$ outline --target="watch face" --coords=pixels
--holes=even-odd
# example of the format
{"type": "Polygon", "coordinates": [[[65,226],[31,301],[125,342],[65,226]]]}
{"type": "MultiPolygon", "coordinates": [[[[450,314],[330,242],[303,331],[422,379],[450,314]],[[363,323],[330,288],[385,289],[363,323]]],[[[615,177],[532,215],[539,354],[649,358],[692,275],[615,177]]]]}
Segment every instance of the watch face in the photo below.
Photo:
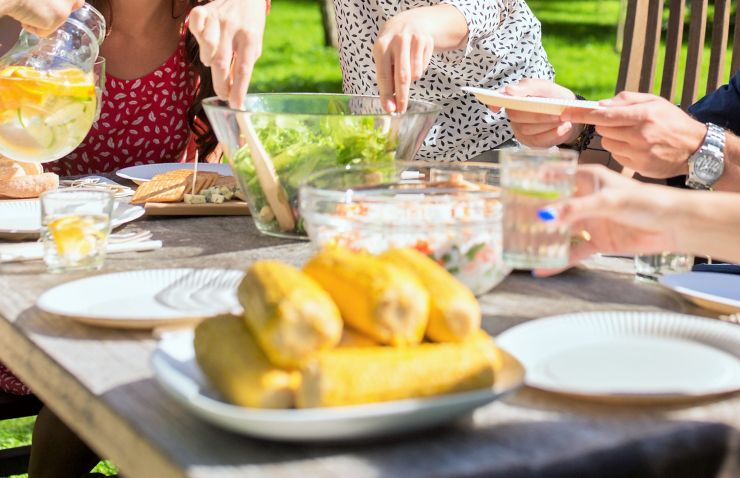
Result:
{"type": "Polygon", "coordinates": [[[696,158],[693,168],[695,175],[703,181],[713,182],[720,178],[723,171],[723,161],[711,155],[703,154],[696,158]]]}

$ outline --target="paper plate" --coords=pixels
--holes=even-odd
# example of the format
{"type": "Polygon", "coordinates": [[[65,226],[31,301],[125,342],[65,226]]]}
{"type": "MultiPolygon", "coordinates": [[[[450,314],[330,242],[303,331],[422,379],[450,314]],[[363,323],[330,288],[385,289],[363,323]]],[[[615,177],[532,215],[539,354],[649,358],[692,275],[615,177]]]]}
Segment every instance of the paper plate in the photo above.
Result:
{"type": "Polygon", "coordinates": [[[659,283],[683,296],[701,307],[718,312],[728,314],[740,313],[740,275],[706,272],[689,272],[665,275],[659,278],[659,283]]]}
{"type": "Polygon", "coordinates": [[[604,109],[598,102],[593,101],[575,100],[569,100],[552,98],[530,97],[519,97],[502,94],[495,90],[471,87],[463,87],[462,90],[475,95],[478,100],[487,105],[528,112],[556,115],[560,115],[566,108],[580,108],[592,110],[604,109]]]}
{"type": "Polygon", "coordinates": [[[489,389],[421,399],[415,399],[345,407],[282,410],[245,408],[227,403],[211,388],[195,362],[192,331],[167,334],[159,343],[151,361],[156,379],[168,393],[194,414],[204,420],[228,430],[250,436],[279,441],[322,442],[380,437],[420,430],[454,420],[517,389],[523,383],[524,371],[520,364],[508,354],[504,354],[504,364],[502,370],[498,372],[496,385],[489,389]]]}
{"type": "Polygon", "coordinates": [[[715,320],[670,313],[616,312],[594,312],[559,316],[532,321],[509,329],[496,339],[498,345],[519,359],[527,370],[526,384],[534,388],[581,397],[626,401],[643,401],[686,400],[732,393],[740,390],[740,327],[715,320]]]}
{"type": "Polygon", "coordinates": [[[49,290],[38,299],[37,306],[44,311],[96,326],[123,328],[148,329],[194,322],[225,313],[238,313],[241,309],[236,296],[236,289],[243,276],[243,271],[220,269],[154,269],[97,275],[66,283],[49,290]]]}
{"type": "MultiPolygon", "coordinates": [[[[193,169],[193,163],[160,163],[156,164],[151,164],[134,166],[121,169],[116,172],[119,177],[130,180],[138,184],[151,180],[155,176],[170,171],[180,169],[193,169]]],[[[233,176],[231,168],[228,164],[216,163],[198,163],[198,171],[215,172],[225,176],[233,176]]]]}
{"type": "MultiPolygon", "coordinates": [[[[0,239],[30,239],[38,236],[41,229],[41,208],[39,199],[28,199],[26,200],[12,200],[0,201],[0,239]]],[[[112,216],[111,226],[115,228],[143,216],[145,211],[143,207],[129,204],[123,201],[117,201],[112,216]]]]}

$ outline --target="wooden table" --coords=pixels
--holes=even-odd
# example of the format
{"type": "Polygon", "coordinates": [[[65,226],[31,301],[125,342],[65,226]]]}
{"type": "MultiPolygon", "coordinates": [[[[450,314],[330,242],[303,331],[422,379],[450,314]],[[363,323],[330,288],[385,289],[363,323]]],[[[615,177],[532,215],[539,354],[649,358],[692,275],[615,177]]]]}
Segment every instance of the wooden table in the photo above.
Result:
{"type": "MultiPolygon", "coordinates": [[[[101,454],[115,463],[128,477],[358,477],[599,476],[740,476],[740,398],[671,407],[631,407],[587,403],[527,390],[481,409],[463,423],[412,436],[379,442],[315,446],[262,442],[228,433],[198,420],[166,395],[153,380],[148,361],[156,341],[148,334],[92,328],[42,313],[33,306],[37,297],[50,287],[85,275],[48,275],[41,263],[0,265],[0,358],[26,382],[43,401],[101,454]]],[[[684,301],[651,284],[635,284],[630,261],[602,258],[589,261],[583,268],[553,279],[536,280],[525,274],[514,274],[493,292],[481,298],[487,331],[496,334],[521,322],[547,315],[588,310],[662,310],[699,313],[684,301]]],[[[127,225],[126,230],[149,229],[166,247],[155,252],[118,254],[108,257],[104,272],[160,267],[219,267],[243,269],[257,258],[276,258],[300,265],[311,252],[308,244],[282,241],[258,235],[249,217],[222,218],[150,218],[127,225]]]]}

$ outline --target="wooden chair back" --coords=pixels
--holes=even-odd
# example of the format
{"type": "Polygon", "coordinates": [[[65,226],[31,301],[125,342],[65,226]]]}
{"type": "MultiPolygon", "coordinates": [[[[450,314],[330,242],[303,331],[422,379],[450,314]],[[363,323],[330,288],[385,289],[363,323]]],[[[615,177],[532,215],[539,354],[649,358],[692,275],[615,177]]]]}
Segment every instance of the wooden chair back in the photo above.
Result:
{"type": "Polygon", "coordinates": [[[715,0],[709,67],[704,90],[700,89],[702,82],[701,74],[708,19],[708,0],[667,0],[668,10],[664,63],[659,92],[653,91],[664,19],[664,0],[628,0],[624,40],[617,87],[617,92],[624,90],[657,93],[670,100],[675,97],[681,61],[681,50],[688,2],[691,8],[688,33],[688,45],[680,106],[685,110],[701,96],[712,92],[728,81],[730,74],[740,68],[740,9],[735,14],[736,19],[733,35],[733,55],[731,72],[724,71],[730,30],[731,0],[715,0]]]}

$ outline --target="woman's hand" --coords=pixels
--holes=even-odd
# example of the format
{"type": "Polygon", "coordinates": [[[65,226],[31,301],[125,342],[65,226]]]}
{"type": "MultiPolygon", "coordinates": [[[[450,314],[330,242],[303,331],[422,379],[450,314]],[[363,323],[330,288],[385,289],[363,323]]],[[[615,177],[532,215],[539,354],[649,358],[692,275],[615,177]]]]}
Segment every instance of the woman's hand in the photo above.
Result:
{"type": "Polygon", "coordinates": [[[68,17],[72,12],[82,7],[85,0],[48,0],[44,1],[36,0],[4,0],[0,6],[0,16],[8,15],[21,23],[24,29],[40,36],[45,36],[51,33],[59,27],[68,17]]]}
{"type": "Polygon", "coordinates": [[[266,0],[214,0],[210,3],[195,8],[191,11],[189,27],[199,44],[201,60],[205,66],[211,67],[214,90],[219,97],[228,101],[232,107],[241,107],[247,92],[255,64],[261,55],[267,8],[266,0]]]}
{"type": "MultiPolygon", "coordinates": [[[[570,253],[570,265],[574,264],[596,253],[648,254],[678,249],[675,240],[679,232],[676,223],[680,216],[677,206],[681,200],[680,191],[666,187],[639,183],[598,165],[579,166],[576,182],[576,196],[547,209],[543,215],[561,223],[570,225],[572,233],[587,232],[588,241],[581,240],[572,245],[570,253]]],[[[550,276],[563,270],[537,270],[537,276],[550,276]]]]}
{"type": "MultiPolygon", "coordinates": [[[[569,144],[574,142],[583,130],[583,125],[561,120],[559,116],[519,111],[507,109],[507,115],[516,138],[519,142],[527,146],[534,147],[547,148],[561,144],[569,144]]],[[[570,100],[576,100],[575,94],[566,88],[548,80],[536,79],[525,79],[516,84],[507,86],[500,90],[502,93],[513,96],[528,97],[560,98],[570,100]]],[[[501,108],[491,107],[491,111],[498,112],[501,108]]]]}
{"type": "Polygon", "coordinates": [[[384,109],[389,112],[404,112],[408,105],[411,82],[419,80],[424,74],[435,51],[445,51],[461,47],[469,31],[465,18],[456,7],[449,5],[434,5],[436,6],[414,8],[400,13],[388,20],[379,33],[373,51],[378,87],[384,109]]]}

